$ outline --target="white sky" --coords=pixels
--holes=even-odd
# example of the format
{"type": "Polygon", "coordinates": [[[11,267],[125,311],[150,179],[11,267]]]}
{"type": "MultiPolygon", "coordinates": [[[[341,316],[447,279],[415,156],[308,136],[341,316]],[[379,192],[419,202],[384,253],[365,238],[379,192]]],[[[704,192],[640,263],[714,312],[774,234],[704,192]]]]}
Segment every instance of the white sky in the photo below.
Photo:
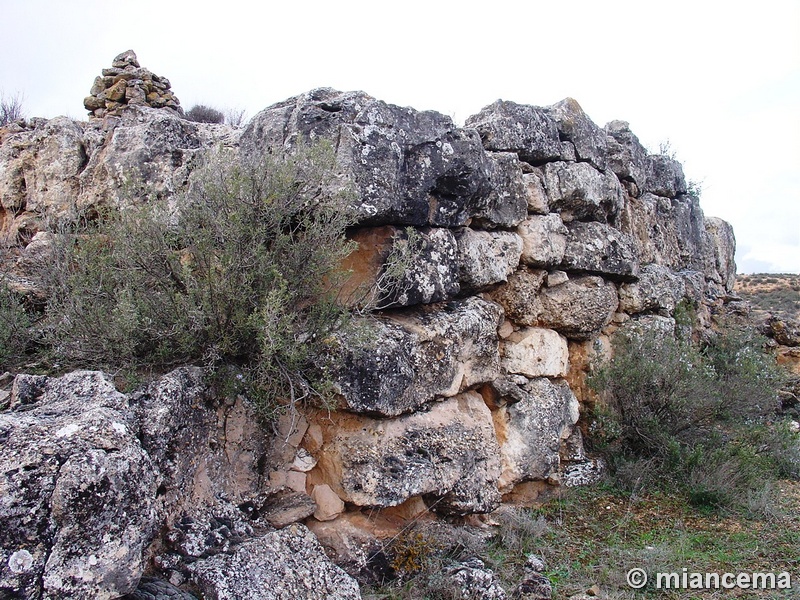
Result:
{"type": "Polygon", "coordinates": [[[246,110],[249,117],[270,104],[317,87],[364,91],[385,102],[446,113],[460,123],[497,98],[544,106],[571,95],[600,126],[613,119],[624,119],[651,151],[667,140],[684,165],[687,178],[703,182],[701,204],[706,214],[721,217],[734,224],[739,272],[800,272],[800,0],[722,1],[500,1],[482,3],[406,0],[392,2],[345,0],[191,2],[139,0],[130,3],[89,0],[0,0],[4,25],[0,43],[0,88],[7,95],[22,92],[28,116],[85,118],[82,102],[96,76],[121,51],[134,48],[142,66],[169,79],[186,110],[196,103],[246,110]]]}

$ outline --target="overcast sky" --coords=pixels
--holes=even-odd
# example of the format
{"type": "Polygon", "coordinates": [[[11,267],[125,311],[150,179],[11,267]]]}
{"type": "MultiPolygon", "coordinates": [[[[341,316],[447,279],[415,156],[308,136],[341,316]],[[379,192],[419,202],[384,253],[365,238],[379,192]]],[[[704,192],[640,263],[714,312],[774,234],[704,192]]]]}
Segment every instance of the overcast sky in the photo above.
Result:
{"type": "Polygon", "coordinates": [[[800,0],[763,0],[756,2],[665,1],[493,1],[477,3],[424,0],[381,1],[222,2],[55,0],[0,0],[4,25],[0,43],[0,88],[7,95],[23,93],[28,116],[86,118],[82,103],[95,77],[121,51],[134,48],[142,66],[168,78],[186,110],[196,103],[246,110],[249,117],[268,105],[316,87],[361,90],[390,103],[446,113],[460,123],[497,98],[545,106],[568,96],[576,99],[599,126],[613,119],[627,120],[642,142],[653,151],[669,140],[688,177],[703,184],[701,204],[706,214],[722,217],[733,224],[737,239],[738,272],[800,272],[800,0]]]}

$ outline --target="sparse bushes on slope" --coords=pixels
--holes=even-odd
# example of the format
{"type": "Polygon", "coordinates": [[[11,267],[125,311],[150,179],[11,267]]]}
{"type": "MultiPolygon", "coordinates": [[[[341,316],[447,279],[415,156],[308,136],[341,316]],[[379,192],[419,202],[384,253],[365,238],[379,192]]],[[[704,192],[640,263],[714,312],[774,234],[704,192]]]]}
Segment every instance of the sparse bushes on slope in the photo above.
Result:
{"type": "Polygon", "coordinates": [[[639,335],[622,339],[616,345],[614,359],[598,369],[591,383],[602,394],[605,408],[598,409],[593,426],[593,442],[605,453],[618,483],[631,488],[658,481],[683,489],[696,504],[742,508],[748,506],[748,498],[767,482],[780,477],[797,477],[800,469],[800,437],[782,423],[776,423],[777,394],[783,375],[769,355],[764,353],[762,340],[750,331],[730,327],[721,333],[706,347],[701,350],[684,341],[669,337],[657,338],[639,335]]]}
{"type": "Polygon", "coordinates": [[[351,221],[342,195],[326,193],[333,156],[330,148],[322,145],[303,149],[290,158],[268,156],[258,164],[240,165],[221,155],[210,162],[175,208],[159,201],[108,215],[76,232],[60,235],[52,258],[42,271],[48,294],[45,333],[55,359],[65,366],[88,366],[114,369],[161,368],[189,361],[201,361],[211,369],[233,364],[240,370],[250,392],[266,409],[277,396],[294,401],[325,393],[326,377],[318,368],[318,358],[330,351],[331,333],[346,322],[344,311],[335,303],[336,269],[351,247],[343,235],[351,221]]]}

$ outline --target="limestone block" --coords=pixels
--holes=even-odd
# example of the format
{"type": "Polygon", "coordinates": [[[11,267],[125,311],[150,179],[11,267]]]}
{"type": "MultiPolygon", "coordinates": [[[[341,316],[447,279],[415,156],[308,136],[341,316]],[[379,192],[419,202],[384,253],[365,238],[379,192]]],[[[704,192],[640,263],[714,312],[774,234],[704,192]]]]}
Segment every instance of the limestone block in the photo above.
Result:
{"type": "Polygon", "coordinates": [[[326,521],[333,520],[344,511],[344,503],[334,491],[327,484],[315,485],[311,496],[317,506],[313,514],[314,518],[320,521],[326,521]]]}
{"type": "Polygon", "coordinates": [[[466,126],[477,129],[486,150],[505,152],[516,152],[521,160],[534,164],[558,159],[561,155],[561,145],[556,124],[552,117],[542,108],[499,100],[466,119],[466,126]]]}
{"type": "Polygon", "coordinates": [[[579,404],[567,384],[561,380],[554,382],[546,378],[536,378],[520,388],[524,393],[524,399],[501,409],[495,420],[501,440],[502,473],[497,483],[502,493],[508,492],[518,482],[537,479],[546,479],[557,472],[560,464],[559,451],[562,441],[568,437],[579,417],[579,404]]]}
{"type": "Polygon", "coordinates": [[[565,220],[578,219],[605,222],[614,218],[624,206],[625,195],[616,176],[610,172],[602,173],[588,163],[550,162],[543,167],[545,187],[549,201],[549,210],[560,212],[565,220]]]}
{"type": "Polygon", "coordinates": [[[536,270],[521,268],[510,276],[507,283],[502,285],[491,293],[491,298],[503,307],[506,317],[519,325],[535,325],[541,310],[541,304],[538,297],[544,283],[547,272],[543,270],[536,270]]]}
{"type": "Polygon", "coordinates": [[[29,598],[40,597],[112,599],[134,591],[145,567],[141,553],[156,531],[156,473],[153,463],[137,438],[138,428],[125,396],[117,391],[109,377],[98,372],[78,371],[59,378],[42,378],[30,389],[31,397],[22,392],[22,382],[16,386],[16,402],[30,404],[29,410],[0,412],[0,499],[0,596],[10,592],[29,598]]]}
{"type": "Polygon", "coordinates": [[[683,171],[682,164],[678,161],[667,156],[661,155],[648,155],[646,161],[646,165],[647,179],[643,190],[659,196],[670,198],[675,198],[687,192],[687,188],[683,171]]]}
{"type": "Polygon", "coordinates": [[[622,284],[619,289],[620,309],[629,314],[633,314],[651,310],[662,310],[671,314],[680,300],[684,297],[686,290],[684,279],[681,275],[675,274],[667,268],[659,265],[647,265],[640,270],[638,282],[622,284]]]}
{"type": "Polygon", "coordinates": [[[633,281],[639,276],[639,262],[633,240],[626,234],[608,225],[592,222],[573,222],[567,224],[568,234],[561,269],[568,271],[579,271],[602,275],[612,278],[633,281]]]}
{"type": "Polygon", "coordinates": [[[569,367],[569,355],[567,339],[552,330],[540,328],[524,328],[511,334],[502,344],[503,360],[503,366],[508,372],[524,375],[528,377],[562,377],[566,375],[569,367]]]}
{"type": "Polygon", "coordinates": [[[599,170],[605,171],[607,163],[608,145],[606,133],[589,118],[575,99],[567,98],[547,108],[548,112],[556,122],[561,139],[572,142],[578,160],[587,161],[599,170]]]}
{"type": "Polygon", "coordinates": [[[361,225],[405,225],[451,227],[466,225],[470,218],[486,210],[491,190],[492,161],[487,156],[476,130],[456,127],[449,117],[433,112],[423,112],[384,103],[361,92],[341,92],[324,87],[266,108],[251,119],[242,135],[241,152],[244,157],[257,157],[268,151],[282,151],[315,139],[328,139],[337,148],[336,167],[344,184],[354,190],[353,208],[361,225]]]}
{"type": "Polygon", "coordinates": [[[463,228],[455,231],[455,236],[458,246],[458,262],[461,291],[480,291],[494,284],[507,281],[508,276],[515,271],[519,264],[523,246],[522,239],[516,233],[502,231],[494,232],[480,231],[469,228],[463,228]]]}
{"type": "Polygon", "coordinates": [[[535,267],[546,267],[558,265],[563,259],[566,248],[568,231],[558,214],[551,213],[547,215],[532,215],[520,224],[517,230],[523,241],[523,249],[520,262],[535,267]]]}
{"type": "Polygon", "coordinates": [[[626,180],[632,182],[640,190],[644,189],[647,178],[647,152],[638,139],[630,130],[628,122],[623,121],[612,121],[604,126],[607,134],[608,164],[609,168],[617,175],[620,180],[626,180]]]}
{"type": "Polygon", "coordinates": [[[543,183],[543,174],[540,169],[535,169],[534,172],[524,174],[523,179],[526,190],[526,198],[529,213],[545,215],[549,213],[549,201],[543,183]]]}
{"type": "Polygon", "coordinates": [[[486,208],[477,213],[472,225],[489,228],[502,227],[514,227],[527,216],[527,192],[518,158],[515,153],[495,152],[488,152],[491,163],[490,179],[491,187],[486,208]]]}
{"type": "Polygon", "coordinates": [[[369,334],[342,338],[342,355],[335,358],[332,367],[337,370],[343,405],[349,411],[388,416],[395,416],[415,410],[437,398],[449,397],[497,377],[500,370],[497,331],[501,318],[501,307],[476,297],[464,300],[453,301],[444,307],[420,308],[366,321],[364,326],[369,328],[369,334]]]}
{"type": "MultiPolygon", "coordinates": [[[[374,419],[367,417],[349,417],[347,423],[334,428],[334,437],[321,452],[319,467],[330,485],[343,500],[360,506],[381,507],[397,506],[412,497],[423,496],[432,510],[445,514],[459,515],[492,511],[500,503],[496,483],[500,468],[499,453],[490,411],[477,393],[468,392],[430,406],[430,410],[390,419],[374,419]]],[[[331,419],[343,418],[333,413],[331,419]]]]}
{"type": "Polygon", "coordinates": [[[613,284],[598,277],[586,276],[571,279],[565,283],[543,289],[540,295],[540,310],[534,324],[553,329],[571,339],[586,339],[596,333],[609,323],[618,306],[618,298],[616,288],[613,284]]]}
{"type": "Polygon", "coordinates": [[[232,553],[223,553],[193,562],[189,567],[192,579],[204,597],[231,600],[246,598],[253,600],[275,600],[289,598],[316,600],[355,600],[361,598],[358,583],[328,559],[318,540],[305,526],[297,524],[242,543],[232,553]]]}

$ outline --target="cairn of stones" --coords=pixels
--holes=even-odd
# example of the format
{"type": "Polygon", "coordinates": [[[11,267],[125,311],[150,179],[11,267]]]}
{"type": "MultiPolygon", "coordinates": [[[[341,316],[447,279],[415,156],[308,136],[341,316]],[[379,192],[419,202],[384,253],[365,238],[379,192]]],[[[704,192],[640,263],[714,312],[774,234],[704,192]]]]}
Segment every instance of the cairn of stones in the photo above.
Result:
{"type": "Polygon", "coordinates": [[[149,106],[153,108],[166,108],[183,115],[179,100],[172,91],[170,81],[165,77],[158,76],[147,69],[141,68],[134,50],[128,50],[115,57],[110,68],[103,68],[101,76],[96,77],[88,96],[84,100],[84,106],[89,112],[89,117],[100,118],[110,115],[117,115],[127,106],[149,106]]]}

